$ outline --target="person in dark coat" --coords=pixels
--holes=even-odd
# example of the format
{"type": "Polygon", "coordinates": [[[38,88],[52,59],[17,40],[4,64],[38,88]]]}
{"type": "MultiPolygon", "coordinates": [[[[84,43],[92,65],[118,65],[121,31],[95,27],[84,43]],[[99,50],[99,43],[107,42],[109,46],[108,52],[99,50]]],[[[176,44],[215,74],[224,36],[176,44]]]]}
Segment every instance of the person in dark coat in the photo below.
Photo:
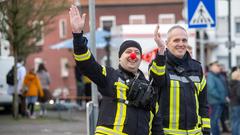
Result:
{"type": "Polygon", "coordinates": [[[50,75],[45,66],[44,63],[40,63],[38,67],[37,74],[38,77],[40,81],[44,94],[45,95],[41,98],[42,97],[38,97],[38,101],[40,102],[40,116],[45,116],[47,112],[47,102],[52,99],[52,95],[49,89],[50,83],[51,83],[50,79],[50,75]]]}
{"type": "Polygon", "coordinates": [[[231,111],[231,119],[232,131],[232,135],[240,135],[240,116],[239,118],[240,110],[240,70],[239,68],[235,68],[231,75],[230,90],[230,97],[231,101],[230,99],[231,111]]]}

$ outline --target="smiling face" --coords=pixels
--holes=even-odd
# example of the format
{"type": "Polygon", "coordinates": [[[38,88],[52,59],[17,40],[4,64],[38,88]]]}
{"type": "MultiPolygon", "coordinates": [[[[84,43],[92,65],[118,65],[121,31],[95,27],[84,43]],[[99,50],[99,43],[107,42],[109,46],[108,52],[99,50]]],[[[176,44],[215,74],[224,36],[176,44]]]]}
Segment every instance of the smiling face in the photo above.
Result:
{"type": "Polygon", "coordinates": [[[123,68],[128,71],[133,73],[137,73],[139,67],[141,62],[141,54],[139,50],[140,49],[138,49],[135,47],[130,47],[126,49],[121,56],[119,60],[119,63],[122,67],[123,68]],[[134,59],[131,58],[131,53],[135,53],[136,54],[136,58],[134,59]]]}
{"type": "Polygon", "coordinates": [[[167,43],[167,47],[170,52],[176,57],[179,58],[183,58],[183,57],[185,54],[187,50],[188,40],[187,32],[182,28],[178,27],[175,28],[169,31],[168,36],[167,43]]]}

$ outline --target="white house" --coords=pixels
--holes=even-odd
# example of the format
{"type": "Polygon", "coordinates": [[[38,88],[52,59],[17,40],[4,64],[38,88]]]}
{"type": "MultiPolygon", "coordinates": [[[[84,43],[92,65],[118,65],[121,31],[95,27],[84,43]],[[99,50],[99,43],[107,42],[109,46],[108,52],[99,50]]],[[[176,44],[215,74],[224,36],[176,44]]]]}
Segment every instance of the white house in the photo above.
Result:
{"type": "MultiPolygon", "coordinates": [[[[216,42],[217,46],[212,51],[210,59],[213,60],[217,60],[228,68],[229,61],[228,56],[229,49],[228,48],[226,45],[226,43],[228,40],[228,0],[217,0],[216,3],[217,24],[216,31],[216,42]]],[[[231,59],[232,59],[231,65],[233,66],[240,65],[240,7],[239,9],[240,1],[238,0],[231,0],[231,32],[232,42],[233,40],[236,44],[232,49],[231,51],[232,55],[231,59]]]]}

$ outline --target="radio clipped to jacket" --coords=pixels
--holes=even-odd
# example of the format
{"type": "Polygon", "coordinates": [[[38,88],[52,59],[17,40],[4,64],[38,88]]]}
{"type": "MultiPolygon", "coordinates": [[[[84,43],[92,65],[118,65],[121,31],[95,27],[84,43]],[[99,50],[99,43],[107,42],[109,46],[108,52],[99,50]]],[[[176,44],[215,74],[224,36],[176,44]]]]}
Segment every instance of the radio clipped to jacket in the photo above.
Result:
{"type": "Polygon", "coordinates": [[[131,105],[142,108],[147,110],[151,110],[155,107],[155,103],[157,98],[157,93],[153,87],[151,86],[152,84],[152,79],[151,82],[149,84],[144,81],[141,80],[137,78],[137,79],[130,80],[128,84],[129,88],[128,99],[131,105]]]}

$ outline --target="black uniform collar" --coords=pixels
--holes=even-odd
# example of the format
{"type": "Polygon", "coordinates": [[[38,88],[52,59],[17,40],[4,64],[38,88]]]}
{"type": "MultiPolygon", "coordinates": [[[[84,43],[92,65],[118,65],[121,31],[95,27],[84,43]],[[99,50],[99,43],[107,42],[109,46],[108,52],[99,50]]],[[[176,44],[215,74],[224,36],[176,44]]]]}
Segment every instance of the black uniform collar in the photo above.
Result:
{"type": "Polygon", "coordinates": [[[119,66],[120,71],[124,72],[124,75],[125,73],[128,77],[133,78],[135,77],[135,74],[126,70],[120,65],[119,66]]]}
{"type": "Polygon", "coordinates": [[[191,63],[192,59],[189,53],[187,51],[185,54],[183,57],[184,58],[179,59],[181,58],[178,58],[172,54],[169,50],[165,50],[167,51],[165,52],[167,57],[166,56],[167,60],[167,65],[169,65],[168,68],[169,70],[173,70],[180,75],[184,73],[185,73],[189,72],[188,73],[192,72],[193,65],[191,65],[191,63]]]}
{"type": "MultiPolygon", "coordinates": [[[[120,65],[119,66],[120,73],[121,71],[124,75],[124,78],[127,79],[131,79],[137,76],[133,73],[126,70],[120,65]]],[[[138,75],[139,73],[138,77],[139,79],[146,80],[144,75],[142,71],[140,70],[138,70],[138,75]]]]}
{"type": "Polygon", "coordinates": [[[189,64],[188,64],[191,59],[191,57],[189,53],[187,51],[185,54],[183,57],[184,58],[179,59],[181,58],[178,58],[172,54],[169,50],[166,50],[167,61],[170,65],[181,66],[185,68],[188,68],[189,64]]]}

